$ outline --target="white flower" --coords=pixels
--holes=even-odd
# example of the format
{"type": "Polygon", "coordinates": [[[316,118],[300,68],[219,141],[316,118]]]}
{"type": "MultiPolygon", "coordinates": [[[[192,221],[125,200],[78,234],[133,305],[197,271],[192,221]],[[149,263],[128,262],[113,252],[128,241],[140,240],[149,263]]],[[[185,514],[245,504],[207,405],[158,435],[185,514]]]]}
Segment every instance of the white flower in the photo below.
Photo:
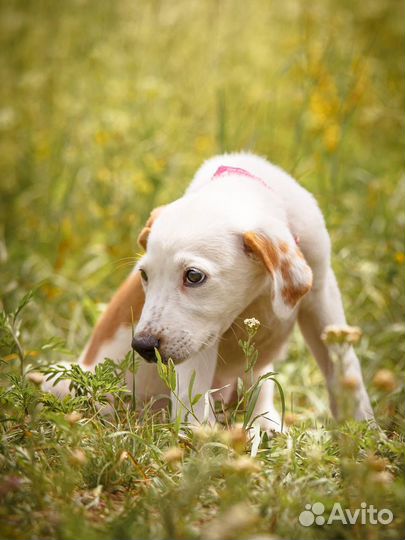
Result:
{"type": "Polygon", "coordinates": [[[253,330],[257,330],[260,326],[260,321],[255,318],[248,318],[244,320],[244,324],[248,329],[253,330]]]}

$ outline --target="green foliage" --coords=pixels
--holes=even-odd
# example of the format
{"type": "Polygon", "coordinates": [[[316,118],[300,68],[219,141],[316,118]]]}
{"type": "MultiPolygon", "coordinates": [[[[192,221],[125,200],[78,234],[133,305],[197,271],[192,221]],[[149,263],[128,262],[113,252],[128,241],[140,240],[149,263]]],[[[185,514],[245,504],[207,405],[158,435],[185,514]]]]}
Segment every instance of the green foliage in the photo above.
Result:
{"type": "MultiPolygon", "coordinates": [[[[356,2],[327,0],[274,2],[252,1],[101,2],[3,1],[0,7],[0,178],[0,538],[143,538],[251,538],[255,536],[289,538],[403,538],[404,525],[404,337],[403,150],[403,4],[380,1],[356,2]],[[297,332],[286,360],[271,376],[280,387],[278,399],[290,432],[263,438],[256,459],[249,458],[250,442],[239,422],[250,427],[254,402],[264,381],[247,381],[257,359],[252,339],[245,342],[246,380],[238,382],[238,406],[230,414],[228,429],[203,426],[193,430],[148,406],[141,415],[135,412],[136,388],[124,391],[123,372],[136,370],[136,356],[129,355],[119,367],[108,362],[93,374],[61,367],[53,374],[73,379],[77,393],[61,401],[40,391],[33,372],[77,356],[104,305],[137,258],[136,237],[151,208],[180,196],[199,164],[215,153],[241,149],[253,150],[285,168],[315,195],[324,213],[333,241],[333,263],[344,296],[348,320],[364,330],[358,351],[380,430],[346,420],[337,425],[329,419],[324,380],[297,332]],[[298,526],[297,517],[306,503],[321,501],[329,511],[337,500],[346,508],[358,508],[362,501],[395,512],[391,526],[298,526]],[[112,416],[101,415],[104,406],[112,407],[112,416]]],[[[178,390],[172,365],[159,365],[160,375],[172,389],[178,390]]],[[[202,396],[195,396],[193,380],[189,381],[189,420],[202,396]]]]}
{"type": "Polygon", "coordinates": [[[120,365],[117,366],[112,360],[106,359],[104,362],[96,366],[94,373],[88,371],[84,371],[78,364],[73,364],[69,367],[62,365],[52,366],[44,370],[47,376],[47,380],[52,379],[54,386],[61,380],[69,380],[70,384],[69,388],[75,395],[87,397],[92,405],[109,403],[109,399],[116,397],[121,397],[122,394],[128,393],[125,382],[121,374],[120,365]]]}

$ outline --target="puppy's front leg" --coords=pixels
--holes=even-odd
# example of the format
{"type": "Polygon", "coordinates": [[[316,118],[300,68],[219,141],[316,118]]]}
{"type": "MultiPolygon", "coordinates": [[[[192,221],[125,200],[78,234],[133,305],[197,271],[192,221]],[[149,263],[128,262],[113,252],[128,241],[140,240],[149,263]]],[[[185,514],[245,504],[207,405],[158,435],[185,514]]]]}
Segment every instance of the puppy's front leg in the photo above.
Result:
{"type": "Polygon", "coordinates": [[[206,393],[211,389],[215,373],[218,350],[218,346],[214,345],[197,354],[183,363],[176,365],[177,382],[178,381],[176,393],[179,399],[172,393],[172,415],[174,419],[180,412],[184,421],[185,417],[192,424],[198,424],[207,421],[210,423],[215,423],[215,417],[212,410],[211,401],[211,397],[206,393]],[[190,402],[189,393],[189,384],[194,371],[195,373],[195,379],[191,397],[192,399],[200,393],[202,396],[196,405],[192,406],[190,402]],[[187,412],[192,410],[192,413],[187,412]]]}
{"type": "MultiPolygon", "coordinates": [[[[321,338],[324,328],[329,325],[345,325],[346,323],[341,296],[333,271],[330,267],[322,286],[313,289],[308,295],[304,297],[300,306],[298,318],[301,330],[326,379],[330,398],[331,410],[335,417],[340,417],[337,408],[337,394],[340,390],[336,378],[336,371],[328,350],[321,338]]],[[[364,385],[359,360],[351,346],[344,359],[344,373],[358,385],[355,390],[356,406],[354,415],[357,420],[373,419],[373,413],[367,392],[364,385]]]]}

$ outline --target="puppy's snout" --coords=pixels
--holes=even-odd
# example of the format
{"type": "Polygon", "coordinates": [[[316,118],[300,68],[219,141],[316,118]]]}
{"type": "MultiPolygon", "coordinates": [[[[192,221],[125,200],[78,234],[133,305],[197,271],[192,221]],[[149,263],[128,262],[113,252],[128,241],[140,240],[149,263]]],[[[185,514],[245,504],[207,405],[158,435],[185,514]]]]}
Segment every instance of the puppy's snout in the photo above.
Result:
{"type": "Polygon", "coordinates": [[[159,349],[160,341],[156,336],[139,334],[135,335],[132,341],[132,348],[141,356],[148,362],[157,362],[156,354],[155,353],[155,349],[159,349]]]}

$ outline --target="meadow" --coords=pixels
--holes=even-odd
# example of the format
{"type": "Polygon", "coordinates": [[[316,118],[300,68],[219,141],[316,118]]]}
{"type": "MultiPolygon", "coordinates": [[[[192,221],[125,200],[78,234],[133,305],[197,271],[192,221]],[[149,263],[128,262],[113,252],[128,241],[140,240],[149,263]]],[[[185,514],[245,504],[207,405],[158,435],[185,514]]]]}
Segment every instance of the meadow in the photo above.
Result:
{"type": "Polygon", "coordinates": [[[299,539],[401,539],[405,535],[404,428],[404,201],[403,144],[404,140],[403,3],[380,0],[358,1],[175,0],[96,2],[88,0],[0,1],[0,312],[0,539],[299,539]],[[79,379],[84,395],[61,401],[41,393],[32,371],[78,356],[104,306],[129,271],[132,258],[141,252],[135,240],[151,209],[179,197],[202,162],[213,154],[244,149],[254,151],[283,167],[315,195],[323,211],[333,241],[333,263],[342,291],[349,324],[361,326],[363,337],[356,346],[379,428],[347,420],[337,423],[331,419],[323,380],[298,331],[294,335],[286,360],[277,366],[277,379],[283,390],[289,432],[269,438],[264,434],[256,456],[252,457],[249,437],[234,416],[226,427],[190,429],[164,414],[138,413],[123,406],[133,397],[124,390],[122,372],[130,360],[115,368],[108,364],[93,377],[79,379]],[[298,519],[306,504],[323,503],[326,516],[336,503],[354,511],[363,503],[392,510],[393,518],[389,524],[325,522],[302,526],[298,519]],[[108,393],[116,395],[115,415],[102,418],[93,405],[108,393]]]}

